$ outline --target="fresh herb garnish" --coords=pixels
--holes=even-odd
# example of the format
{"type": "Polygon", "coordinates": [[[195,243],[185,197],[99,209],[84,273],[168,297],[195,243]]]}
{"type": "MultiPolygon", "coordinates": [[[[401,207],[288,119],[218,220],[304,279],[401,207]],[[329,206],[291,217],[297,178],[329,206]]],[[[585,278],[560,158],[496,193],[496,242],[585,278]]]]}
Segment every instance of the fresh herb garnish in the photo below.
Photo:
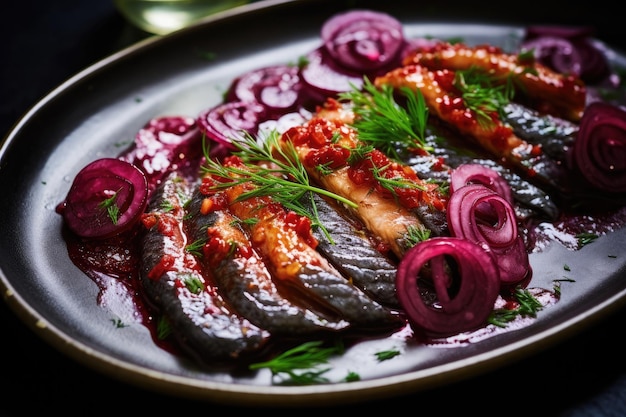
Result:
{"type": "Polygon", "coordinates": [[[431,232],[430,230],[422,226],[411,225],[407,228],[407,232],[405,238],[410,246],[411,248],[417,244],[430,238],[431,232]]]}
{"type": "Polygon", "coordinates": [[[115,318],[117,319],[111,319],[116,328],[123,328],[128,326],[119,318],[115,318]]]}
{"type": "Polygon", "coordinates": [[[164,340],[172,333],[172,329],[170,324],[168,320],[163,316],[159,316],[157,323],[156,329],[157,331],[157,338],[160,340],[164,340]]]}
{"type": "Polygon", "coordinates": [[[407,87],[403,87],[399,91],[406,99],[406,109],[398,104],[393,96],[395,91],[391,85],[383,85],[378,88],[365,76],[362,91],[354,87],[350,90],[339,94],[339,99],[351,102],[356,117],[352,126],[357,130],[359,139],[367,144],[371,145],[393,158],[400,159],[399,149],[420,149],[429,150],[425,142],[424,135],[428,114],[428,110],[422,94],[419,90],[414,91],[407,87]]]}
{"type": "Polygon", "coordinates": [[[383,361],[391,359],[396,356],[400,355],[400,351],[396,350],[386,350],[384,351],[376,352],[375,355],[377,357],[378,361],[383,361]]]}
{"type": "Polygon", "coordinates": [[[119,192],[120,191],[116,192],[110,197],[100,202],[98,206],[103,209],[106,209],[109,217],[114,225],[118,225],[117,224],[119,217],[119,208],[116,203],[117,197],[119,192]]]}
{"type": "Polygon", "coordinates": [[[196,276],[192,274],[187,274],[183,276],[182,275],[181,279],[184,284],[189,291],[194,294],[198,294],[203,291],[205,287],[203,282],[196,276]]]}
{"type": "Polygon", "coordinates": [[[505,82],[493,77],[484,70],[480,68],[472,66],[464,70],[459,70],[455,72],[454,85],[460,92],[466,106],[476,114],[478,122],[484,124],[492,123],[492,116],[494,113],[499,115],[506,104],[510,102],[514,95],[514,86],[512,81],[512,77],[506,77],[505,82]]]}
{"type": "Polygon", "coordinates": [[[517,316],[532,317],[536,317],[536,313],[543,308],[541,303],[526,289],[517,288],[514,293],[515,298],[519,304],[517,308],[513,309],[503,308],[495,309],[491,314],[488,320],[489,323],[500,327],[506,327],[506,323],[513,321],[517,316]]]}
{"type": "Polygon", "coordinates": [[[332,346],[325,347],[322,341],[310,341],[297,346],[282,353],[269,361],[254,363],[249,365],[249,369],[254,370],[265,368],[269,369],[274,377],[283,377],[285,383],[297,385],[307,385],[319,383],[325,383],[329,380],[322,375],[329,371],[331,367],[319,367],[328,363],[329,358],[334,355],[338,355],[344,353],[344,347],[340,342],[332,346]]]}
{"type": "Polygon", "coordinates": [[[361,378],[359,374],[355,372],[351,371],[344,377],[344,381],[347,382],[352,382],[359,381],[361,378]]]}
{"type": "Polygon", "coordinates": [[[594,241],[599,237],[597,234],[584,232],[586,233],[581,233],[576,235],[576,238],[580,246],[584,246],[594,241]]]}
{"type": "Polygon", "coordinates": [[[185,250],[190,253],[197,257],[202,257],[203,255],[202,249],[204,245],[205,245],[207,240],[205,239],[198,239],[193,242],[189,244],[185,247],[185,250]]]}
{"type": "Polygon", "coordinates": [[[397,195],[396,190],[397,188],[410,189],[414,189],[425,190],[424,186],[416,182],[400,176],[389,178],[384,175],[384,171],[386,170],[387,166],[378,168],[375,164],[372,164],[371,172],[373,176],[380,185],[385,189],[395,196],[397,195]]]}
{"type": "Polygon", "coordinates": [[[319,227],[331,242],[333,241],[318,216],[313,194],[317,194],[327,196],[351,207],[357,207],[356,203],[322,188],[311,185],[305,168],[298,157],[296,149],[291,142],[287,142],[284,150],[278,143],[280,137],[277,131],[271,131],[261,143],[249,135],[245,135],[243,140],[232,141],[237,150],[232,152],[243,161],[244,167],[230,165],[226,166],[209,157],[203,169],[207,174],[224,179],[224,181],[216,181],[212,187],[217,190],[249,182],[254,184],[254,188],[241,194],[236,201],[240,201],[255,197],[271,196],[272,199],[300,215],[310,218],[313,225],[319,227]],[[308,207],[304,202],[309,202],[308,207]]]}

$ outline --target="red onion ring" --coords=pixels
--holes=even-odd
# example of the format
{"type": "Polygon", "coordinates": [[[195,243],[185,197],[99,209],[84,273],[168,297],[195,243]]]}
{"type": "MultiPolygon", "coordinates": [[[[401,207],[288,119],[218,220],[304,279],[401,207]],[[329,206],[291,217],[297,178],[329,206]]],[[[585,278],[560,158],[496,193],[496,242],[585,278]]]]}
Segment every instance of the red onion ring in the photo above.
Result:
{"type": "Polygon", "coordinates": [[[132,148],[122,154],[119,158],[136,166],[143,171],[148,181],[150,193],[154,190],[165,175],[175,169],[180,170],[188,163],[201,155],[201,135],[194,118],[179,116],[164,116],[151,119],[147,124],[142,127],[136,135],[132,148]]]}
{"type": "Polygon", "coordinates": [[[604,192],[613,193],[621,193],[626,192],[626,110],[604,102],[592,102],[586,109],[580,122],[578,134],[570,152],[570,161],[592,186],[604,192]]]}
{"type": "Polygon", "coordinates": [[[332,57],[322,48],[317,48],[306,55],[307,64],[301,68],[301,79],[310,89],[312,96],[319,96],[321,102],[323,97],[335,96],[340,93],[352,90],[352,86],[358,89],[362,88],[364,82],[362,73],[353,70],[349,70],[339,67],[332,57]]]}
{"type": "Polygon", "coordinates": [[[605,52],[596,46],[592,41],[593,29],[589,27],[543,26],[531,26],[526,29],[526,33],[521,45],[521,50],[534,50],[534,57],[541,63],[559,72],[566,74],[573,74],[579,77],[587,83],[594,83],[602,80],[610,75],[611,70],[605,52]]]}
{"type": "Polygon", "coordinates": [[[66,225],[79,236],[86,238],[107,238],[118,234],[128,229],[139,220],[148,203],[148,185],[144,173],[134,165],[116,158],[103,158],[94,161],[82,168],[75,177],[65,200],[60,208],[66,225]],[[111,206],[115,205],[118,210],[117,219],[113,220],[106,207],[102,206],[103,201],[111,199],[111,206]]]}
{"type": "Polygon", "coordinates": [[[304,101],[304,97],[301,93],[303,86],[300,79],[298,66],[276,65],[250,71],[237,78],[230,87],[226,101],[255,101],[265,106],[269,113],[268,118],[274,118],[290,112],[297,111],[304,101]]]}
{"type": "Polygon", "coordinates": [[[419,243],[407,251],[398,267],[396,282],[398,299],[411,323],[426,333],[439,336],[446,336],[474,330],[485,325],[499,293],[500,283],[498,269],[493,255],[482,247],[465,239],[453,237],[434,237],[419,243]],[[436,297],[435,303],[426,301],[423,293],[434,294],[428,292],[426,266],[430,266],[432,283],[436,297]],[[454,273],[455,268],[446,268],[446,262],[451,262],[458,267],[458,273],[454,273]]]}
{"type": "Polygon", "coordinates": [[[488,247],[493,253],[499,266],[501,283],[505,285],[513,285],[528,279],[531,269],[528,255],[523,240],[519,235],[515,212],[511,204],[496,192],[481,184],[469,184],[458,189],[450,196],[446,212],[450,232],[452,236],[463,238],[481,246],[488,247]]]}
{"type": "Polygon", "coordinates": [[[244,134],[256,135],[260,123],[266,120],[266,109],[262,104],[251,101],[234,101],[220,104],[204,111],[198,116],[197,121],[199,128],[208,138],[217,142],[232,150],[237,148],[232,142],[234,140],[244,141],[244,134]]]}
{"type": "Polygon", "coordinates": [[[403,26],[398,20],[390,15],[380,12],[368,10],[352,10],[344,13],[336,14],[325,22],[321,30],[322,43],[330,55],[342,66],[351,70],[367,73],[385,66],[394,60],[398,59],[399,52],[404,44],[403,26]]]}
{"type": "Polygon", "coordinates": [[[460,165],[451,171],[450,180],[450,193],[454,193],[458,189],[465,185],[476,183],[482,184],[496,192],[513,205],[514,201],[510,185],[498,172],[484,165],[467,163],[460,165]]]}

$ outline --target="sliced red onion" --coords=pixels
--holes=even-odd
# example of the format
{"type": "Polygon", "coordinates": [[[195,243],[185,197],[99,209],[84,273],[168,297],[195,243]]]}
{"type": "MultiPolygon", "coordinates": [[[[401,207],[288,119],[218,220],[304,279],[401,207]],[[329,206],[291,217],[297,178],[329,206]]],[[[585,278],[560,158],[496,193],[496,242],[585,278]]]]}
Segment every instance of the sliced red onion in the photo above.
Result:
{"type": "Polygon", "coordinates": [[[446,336],[474,330],[484,326],[493,308],[499,292],[500,284],[498,269],[493,255],[482,247],[465,239],[450,237],[434,237],[421,242],[408,250],[399,264],[396,278],[397,296],[411,324],[431,335],[446,336]]]}
{"type": "Polygon", "coordinates": [[[527,280],[531,271],[528,255],[523,240],[519,234],[514,210],[511,204],[503,197],[496,192],[481,184],[470,184],[459,188],[451,194],[446,211],[449,229],[452,236],[466,239],[472,242],[490,248],[498,263],[501,283],[505,285],[513,285],[527,280]]]}
{"type": "Polygon", "coordinates": [[[162,178],[174,169],[182,171],[187,163],[196,159],[201,153],[201,135],[194,118],[181,116],[164,116],[152,119],[136,134],[133,146],[121,155],[120,159],[133,164],[141,169],[146,176],[150,191],[154,190],[162,178]]]}
{"type": "Polygon", "coordinates": [[[260,103],[252,101],[235,101],[233,102],[226,102],[201,112],[197,119],[198,125],[201,131],[210,139],[232,150],[236,149],[232,142],[235,140],[244,141],[246,133],[254,137],[257,133],[259,124],[267,119],[267,115],[265,107],[260,103]]]}
{"type": "Polygon", "coordinates": [[[522,45],[522,49],[528,51],[532,51],[536,60],[542,64],[562,74],[572,74],[577,76],[581,75],[583,66],[582,57],[576,47],[570,40],[562,38],[549,36],[542,36],[531,40],[525,41],[522,45]]]}
{"type": "Polygon", "coordinates": [[[287,65],[275,65],[250,71],[235,80],[231,86],[226,101],[255,101],[265,106],[268,111],[268,118],[273,118],[281,116],[287,113],[296,111],[304,104],[305,98],[301,93],[303,88],[299,74],[299,67],[287,65]]]}
{"type": "Polygon", "coordinates": [[[605,52],[596,46],[592,39],[593,29],[588,27],[546,26],[531,26],[526,29],[526,33],[521,45],[521,50],[533,50],[535,58],[541,63],[556,71],[566,74],[573,74],[579,77],[587,83],[593,83],[601,81],[610,75],[610,67],[605,52]]]}
{"type": "Polygon", "coordinates": [[[148,187],[147,180],[143,172],[134,165],[116,158],[103,158],[90,163],[81,170],[76,176],[64,202],[61,207],[63,217],[67,225],[75,234],[84,238],[107,238],[118,234],[126,230],[138,221],[148,202],[148,187]],[[115,209],[117,213],[112,213],[108,209],[115,209]]]}
{"type": "Polygon", "coordinates": [[[404,44],[403,26],[396,18],[381,12],[369,10],[352,10],[347,12],[336,14],[325,22],[321,30],[321,36],[323,44],[327,51],[339,65],[354,71],[366,73],[388,65],[392,61],[397,60],[400,51],[404,44]]]}
{"type": "Polygon", "coordinates": [[[347,70],[338,66],[323,48],[317,48],[306,55],[306,59],[307,63],[301,69],[301,79],[309,88],[313,96],[318,95],[320,103],[326,97],[335,96],[339,93],[350,91],[353,87],[358,89],[362,88],[364,81],[362,72],[347,70]]]}
{"type": "Polygon", "coordinates": [[[462,164],[452,170],[450,178],[450,193],[454,193],[458,189],[465,185],[476,183],[481,184],[496,192],[504,198],[511,204],[514,204],[513,194],[509,183],[496,171],[487,166],[471,163],[462,164]]]}
{"type": "Polygon", "coordinates": [[[613,193],[621,193],[626,192],[626,109],[603,102],[598,101],[588,105],[580,122],[579,130],[575,141],[571,149],[570,160],[591,185],[604,192],[613,193]]]}

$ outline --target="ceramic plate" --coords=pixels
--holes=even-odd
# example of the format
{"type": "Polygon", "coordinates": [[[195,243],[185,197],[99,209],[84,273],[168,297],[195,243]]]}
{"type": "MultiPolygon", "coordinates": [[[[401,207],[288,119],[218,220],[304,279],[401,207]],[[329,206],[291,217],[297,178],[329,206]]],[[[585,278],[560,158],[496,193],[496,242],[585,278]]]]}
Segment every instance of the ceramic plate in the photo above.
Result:
{"type": "MultiPolygon", "coordinates": [[[[338,11],[356,7],[383,10],[402,20],[407,36],[461,37],[469,43],[489,43],[510,49],[519,39],[523,28],[509,24],[444,22],[425,19],[419,7],[362,1],[329,1],[307,2],[277,1],[224,13],[169,36],[146,40],[91,66],[59,86],[29,111],[8,135],[0,153],[0,213],[0,275],[4,297],[25,323],[56,348],[87,366],[122,380],[171,394],[230,403],[269,404],[312,404],[322,399],[327,403],[352,401],[362,397],[379,398],[441,385],[491,370],[510,360],[528,355],[576,331],[578,327],[623,304],[626,293],[626,257],[611,257],[615,248],[626,247],[626,228],[617,230],[574,252],[556,243],[530,256],[534,272],[532,287],[550,286],[553,281],[563,277],[566,263],[575,282],[563,284],[561,301],[540,312],[532,324],[463,346],[440,348],[406,344],[401,336],[358,343],[332,364],[331,378],[351,370],[361,375],[361,381],[305,386],[273,386],[267,373],[246,377],[218,372],[207,372],[155,345],[147,328],[133,321],[127,299],[102,294],[99,287],[70,262],[61,233],[61,219],[54,208],[64,198],[76,173],[89,162],[100,157],[118,155],[120,143],[128,143],[148,120],[159,115],[194,115],[218,103],[231,79],[251,68],[291,62],[320,44],[319,31],[324,20],[338,11]],[[403,353],[393,360],[379,362],[373,359],[373,353],[382,349],[398,349],[403,353]],[[115,317],[132,324],[121,329],[111,325],[115,317]],[[216,58],[208,61],[205,53],[210,53],[216,58]]],[[[625,67],[623,57],[616,53],[611,58],[625,67]]],[[[105,291],[124,293],[113,285],[105,291]]]]}

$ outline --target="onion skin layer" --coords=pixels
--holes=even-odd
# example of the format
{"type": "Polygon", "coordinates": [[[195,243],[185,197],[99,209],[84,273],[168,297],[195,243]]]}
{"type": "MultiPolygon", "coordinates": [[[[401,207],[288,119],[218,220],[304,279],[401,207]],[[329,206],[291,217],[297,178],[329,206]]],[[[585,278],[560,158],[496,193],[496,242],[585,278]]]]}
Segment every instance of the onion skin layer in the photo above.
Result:
{"type": "Polygon", "coordinates": [[[475,330],[485,325],[497,299],[500,287],[498,268],[494,257],[490,251],[479,245],[462,238],[452,237],[434,237],[419,243],[411,248],[399,264],[396,281],[398,299],[403,307],[411,324],[428,335],[442,337],[475,330]],[[431,266],[433,284],[437,297],[437,306],[426,303],[422,295],[424,275],[424,267],[427,263],[431,266]],[[444,261],[453,258],[459,271],[457,276],[452,276],[444,271],[444,261]],[[451,294],[449,290],[452,283],[458,284],[457,294],[451,294]]]}

